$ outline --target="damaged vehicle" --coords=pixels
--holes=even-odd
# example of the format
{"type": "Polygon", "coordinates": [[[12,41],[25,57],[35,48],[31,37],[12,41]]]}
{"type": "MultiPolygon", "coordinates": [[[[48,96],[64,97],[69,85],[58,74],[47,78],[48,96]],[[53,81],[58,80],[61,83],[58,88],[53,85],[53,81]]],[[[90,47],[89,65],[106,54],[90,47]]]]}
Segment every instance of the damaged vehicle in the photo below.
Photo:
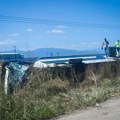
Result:
{"type": "Polygon", "coordinates": [[[5,94],[8,94],[8,92],[16,92],[17,90],[18,89],[22,86],[26,71],[28,70],[30,65],[29,63],[21,62],[5,62],[4,64],[3,62],[2,74],[2,78],[4,85],[4,90],[5,94]]]}

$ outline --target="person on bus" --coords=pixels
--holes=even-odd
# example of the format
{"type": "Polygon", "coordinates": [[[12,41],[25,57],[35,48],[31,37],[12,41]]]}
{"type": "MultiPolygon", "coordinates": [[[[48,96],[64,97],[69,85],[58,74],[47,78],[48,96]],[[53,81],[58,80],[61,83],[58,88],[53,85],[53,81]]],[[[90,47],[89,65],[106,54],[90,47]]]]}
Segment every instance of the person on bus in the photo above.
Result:
{"type": "Polygon", "coordinates": [[[102,44],[102,49],[104,49],[106,57],[110,56],[109,55],[108,49],[109,45],[109,43],[106,38],[105,38],[102,44]]]}

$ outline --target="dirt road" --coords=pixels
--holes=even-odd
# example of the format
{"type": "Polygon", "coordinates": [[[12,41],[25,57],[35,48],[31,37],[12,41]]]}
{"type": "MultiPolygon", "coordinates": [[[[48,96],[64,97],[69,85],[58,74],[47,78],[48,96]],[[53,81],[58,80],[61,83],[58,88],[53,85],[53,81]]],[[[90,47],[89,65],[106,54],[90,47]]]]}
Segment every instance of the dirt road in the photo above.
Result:
{"type": "Polygon", "coordinates": [[[76,111],[75,113],[68,115],[63,116],[55,120],[120,120],[120,97],[115,97],[117,98],[113,98],[109,100],[108,100],[105,102],[95,106],[96,107],[88,107],[88,108],[84,110],[76,111]]]}

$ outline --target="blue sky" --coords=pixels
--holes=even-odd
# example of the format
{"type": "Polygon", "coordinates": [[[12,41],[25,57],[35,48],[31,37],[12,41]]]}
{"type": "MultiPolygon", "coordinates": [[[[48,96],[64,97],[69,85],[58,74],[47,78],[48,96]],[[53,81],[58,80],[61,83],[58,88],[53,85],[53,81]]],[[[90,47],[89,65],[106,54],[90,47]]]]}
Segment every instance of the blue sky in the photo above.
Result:
{"type": "Polygon", "coordinates": [[[83,50],[96,49],[101,48],[101,45],[104,38],[107,38],[110,43],[110,46],[114,46],[116,40],[120,39],[120,13],[119,15],[120,7],[120,0],[0,0],[0,51],[5,51],[12,50],[14,45],[18,50],[26,50],[30,49],[30,50],[38,48],[48,48],[50,47],[61,48],[79,50],[83,50]],[[42,23],[36,24],[36,22],[31,23],[25,22],[27,23],[20,22],[22,21],[16,22],[9,22],[13,17],[20,17],[21,19],[26,18],[33,18],[36,20],[43,20],[44,24],[42,23]],[[12,16],[6,22],[3,18],[3,16],[12,16]],[[49,20],[52,20],[52,24],[49,23],[49,20]],[[85,24],[87,27],[82,26],[85,24]],[[55,20],[55,26],[53,24],[55,20]],[[66,23],[62,22],[66,20],[66,23]],[[104,24],[101,28],[101,24],[104,24]]]}

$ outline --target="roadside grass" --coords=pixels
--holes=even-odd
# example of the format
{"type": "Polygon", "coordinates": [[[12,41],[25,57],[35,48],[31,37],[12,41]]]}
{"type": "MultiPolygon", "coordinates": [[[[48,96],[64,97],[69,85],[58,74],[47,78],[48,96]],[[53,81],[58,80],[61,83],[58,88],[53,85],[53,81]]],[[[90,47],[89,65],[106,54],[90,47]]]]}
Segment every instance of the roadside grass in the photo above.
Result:
{"type": "MultiPolygon", "coordinates": [[[[93,67],[87,71],[86,74],[86,80],[82,83],[76,83],[71,85],[71,83],[68,79],[64,80],[58,77],[52,79],[51,74],[49,76],[48,71],[43,74],[43,73],[37,70],[38,71],[33,71],[25,87],[14,94],[10,94],[6,96],[4,95],[2,87],[0,87],[0,120],[43,120],[50,119],[59,115],[63,114],[68,113],[75,110],[76,109],[80,109],[84,108],[88,106],[92,106],[96,104],[104,101],[111,97],[120,95],[120,77],[118,76],[114,78],[110,76],[106,77],[103,77],[104,72],[103,70],[98,72],[94,72],[94,68],[93,67]]],[[[109,71],[111,70],[108,67],[109,71]]],[[[2,85],[1,83],[0,86],[2,85]]]]}

